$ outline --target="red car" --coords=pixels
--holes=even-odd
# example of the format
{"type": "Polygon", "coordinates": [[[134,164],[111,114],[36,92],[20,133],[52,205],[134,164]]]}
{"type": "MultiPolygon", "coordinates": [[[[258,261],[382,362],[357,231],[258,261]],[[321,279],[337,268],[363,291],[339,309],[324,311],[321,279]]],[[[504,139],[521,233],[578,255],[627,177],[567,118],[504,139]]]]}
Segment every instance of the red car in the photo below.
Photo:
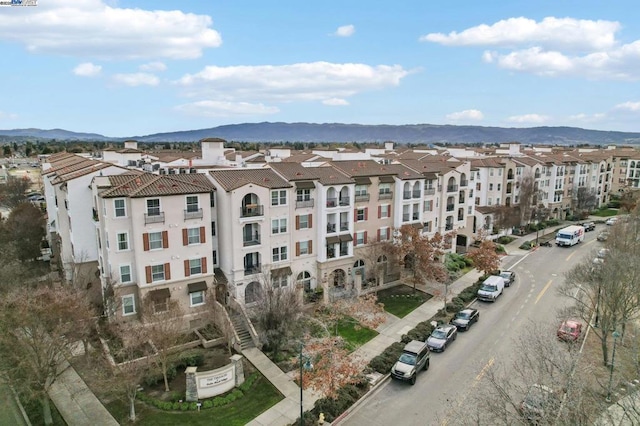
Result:
{"type": "Polygon", "coordinates": [[[582,325],[580,322],[573,320],[565,320],[560,326],[557,332],[557,336],[560,340],[574,342],[580,338],[582,330],[582,325]]]}

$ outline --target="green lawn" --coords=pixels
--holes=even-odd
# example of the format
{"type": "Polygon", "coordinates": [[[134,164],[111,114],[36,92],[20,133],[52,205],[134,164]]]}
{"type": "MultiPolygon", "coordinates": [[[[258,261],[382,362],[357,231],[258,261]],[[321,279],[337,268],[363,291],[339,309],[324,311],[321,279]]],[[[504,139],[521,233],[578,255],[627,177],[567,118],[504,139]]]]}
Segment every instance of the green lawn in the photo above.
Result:
{"type": "Polygon", "coordinates": [[[360,326],[356,321],[349,317],[345,317],[338,322],[337,329],[338,335],[342,337],[346,342],[350,350],[353,350],[367,342],[379,334],[377,331],[364,327],[360,326]]]}
{"type": "Polygon", "coordinates": [[[389,289],[378,291],[378,302],[383,303],[386,311],[400,318],[403,318],[419,306],[431,298],[433,296],[417,290],[414,295],[413,290],[410,286],[401,285],[389,289]]]}
{"type": "Polygon", "coordinates": [[[598,210],[591,212],[591,215],[601,217],[608,217],[617,215],[619,211],[616,209],[604,209],[602,210],[598,210]]]}
{"type": "MultiPolygon", "coordinates": [[[[197,412],[190,411],[184,412],[162,411],[141,402],[136,402],[136,407],[138,418],[135,424],[140,425],[202,425],[243,426],[284,398],[266,378],[260,377],[245,396],[230,404],[197,412]]],[[[114,401],[106,406],[107,408],[120,424],[132,424],[128,420],[128,405],[121,401],[114,401]]]]}

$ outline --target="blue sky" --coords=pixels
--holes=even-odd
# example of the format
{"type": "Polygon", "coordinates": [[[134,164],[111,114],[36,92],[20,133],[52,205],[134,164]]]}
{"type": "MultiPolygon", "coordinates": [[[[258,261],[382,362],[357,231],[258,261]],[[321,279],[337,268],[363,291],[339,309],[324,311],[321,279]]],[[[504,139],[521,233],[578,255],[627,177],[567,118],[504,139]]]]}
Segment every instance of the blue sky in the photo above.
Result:
{"type": "Polygon", "coordinates": [[[269,0],[207,1],[39,0],[36,7],[0,7],[0,55],[4,78],[0,79],[0,129],[27,128],[57,128],[115,136],[133,136],[248,122],[329,122],[375,124],[406,124],[423,123],[512,127],[572,126],[603,130],[640,131],[640,9],[635,1],[568,0],[558,1],[440,1],[408,0],[400,2],[369,0],[315,1],[269,0]]]}

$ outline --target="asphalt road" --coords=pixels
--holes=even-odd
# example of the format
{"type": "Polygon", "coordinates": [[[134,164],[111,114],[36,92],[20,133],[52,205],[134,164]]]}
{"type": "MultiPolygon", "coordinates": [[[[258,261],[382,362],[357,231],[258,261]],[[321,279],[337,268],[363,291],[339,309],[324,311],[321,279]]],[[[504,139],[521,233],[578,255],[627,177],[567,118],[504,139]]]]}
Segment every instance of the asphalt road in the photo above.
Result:
{"type": "Polygon", "coordinates": [[[403,425],[456,425],[455,417],[471,393],[475,391],[489,368],[496,363],[510,360],[514,347],[514,341],[532,322],[544,324],[549,330],[551,340],[560,320],[558,314],[559,309],[570,304],[570,299],[559,296],[555,290],[564,281],[564,272],[586,257],[591,257],[600,244],[594,239],[606,225],[598,225],[595,231],[588,232],[583,243],[570,248],[544,247],[523,256],[510,256],[503,260],[503,269],[511,269],[517,272],[517,282],[512,284],[495,303],[474,302],[472,306],[480,310],[480,320],[467,332],[461,332],[444,353],[431,353],[431,368],[426,372],[421,372],[415,385],[390,380],[383,384],[354,411],[342,421],[341,425],[365,425],[370,426],[403,425]]]}

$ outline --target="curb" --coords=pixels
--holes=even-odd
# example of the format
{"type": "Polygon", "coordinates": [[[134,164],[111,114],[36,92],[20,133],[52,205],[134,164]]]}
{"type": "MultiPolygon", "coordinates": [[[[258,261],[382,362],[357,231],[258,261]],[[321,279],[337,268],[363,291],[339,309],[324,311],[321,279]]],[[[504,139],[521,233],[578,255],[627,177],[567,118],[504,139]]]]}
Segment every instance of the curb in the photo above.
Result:
{"type": "Polygon", "coordinates": [[[333,426],[338,425],[341,421],[345,419],[354,411],[367,400],[369,396],[370,396],[382,386],[382,384],[388,382],[390,379],[390,373],[388,373],[384,376],[375,384],[360,398],[352,405],[339,416],[330,424],[333,426]]]}

